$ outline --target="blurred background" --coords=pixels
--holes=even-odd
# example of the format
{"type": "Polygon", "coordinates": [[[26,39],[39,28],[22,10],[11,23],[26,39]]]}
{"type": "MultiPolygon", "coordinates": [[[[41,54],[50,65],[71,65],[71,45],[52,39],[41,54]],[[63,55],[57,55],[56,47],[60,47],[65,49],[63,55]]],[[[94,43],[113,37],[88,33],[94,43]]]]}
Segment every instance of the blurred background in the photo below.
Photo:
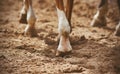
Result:
{"type": "Polygon", "coordinates": [[[67,55],[63,57],[55,57],[55,51],[57,48],[58,44],[57,40],[58,32],[57,27],[58,29],[58,22],[56,10],[55,1],[53,0],[33,0],[33,9],[37,18],[36,24],[35,25],[37,30],[38,36],[39,37],[32,38],[24,36],[23,33],[26,26],[26,24],[23,24],[19,23],[19,17],[23,4],[22,0],[0,0],[0,74],[62,74],[66,73],[77,74],[120,74],[120,37],[114,36],[114,33],[116,25],[117,25],[120,18],[118,8],[116,2],[116,0],[108,0],[109,2],[109,10],[107,16],[107,26],[102,28],[91,27],[90,24],[97,10],[100,0],[74,0],[74,5],[72,17],[72,27],[73,31],[70,35],[70,39],[73,49],[72,53],[67,55]]]}

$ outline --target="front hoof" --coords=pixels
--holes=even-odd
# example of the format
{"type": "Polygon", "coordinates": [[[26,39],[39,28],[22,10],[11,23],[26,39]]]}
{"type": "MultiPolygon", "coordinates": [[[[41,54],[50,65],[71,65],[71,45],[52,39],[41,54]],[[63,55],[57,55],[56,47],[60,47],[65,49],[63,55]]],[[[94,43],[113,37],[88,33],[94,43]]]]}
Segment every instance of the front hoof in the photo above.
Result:
{"type": "Polygon", "coordinates": [[[35,28],[26,28],[24,34],[24,36],[35,37],[37,37],[38,36],[35,28]]]}
{"type": "Polygon", "coordinates": [[[62,57],[66,55],[71,53],[71,51],[64,52],[60,51],[57,50],[55,55],[57,56],[61,56],[62,57]]]}
{"type": "Polygon", "coordinates": [[[37,32],[24,32],[24,36],[35,37],[37,37],[37,35],[38,37],[37,32]]]}

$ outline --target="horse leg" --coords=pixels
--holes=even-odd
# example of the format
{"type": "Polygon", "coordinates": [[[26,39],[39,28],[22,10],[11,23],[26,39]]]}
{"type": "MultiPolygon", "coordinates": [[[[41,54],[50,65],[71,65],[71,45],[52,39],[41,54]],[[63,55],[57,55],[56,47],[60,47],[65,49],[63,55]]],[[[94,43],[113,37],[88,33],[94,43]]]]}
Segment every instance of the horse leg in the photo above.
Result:
{"type": "Polygon", "coordinates": [[[94,17],[91,23],[91,26],[96,27],[106,26],[106,16],[108,9],[108,0],[101,0],[101,1],[98,8],[97,12],[94,17]]]}
{"type": "MultiPolygon", "coordinates": [[[[69,38],[70,31],[71,29],[70,25],[70,21],[71,17],[70,18],[71,14],[71,13],[67,11],[66,10],[66,14],[65,11],[63,1],[64,0],[55,0],[56,2],[57,9],[58,19],[59,23],[58,24],[58,28],[60,40],[59,43],[57,50],[56,55],[57,56],[61,55],[63,53],[70,52],[72,49],[69,38]],[[69,21],[68,19],[69,17],[69,21]]],[[[69,6],[68,7],[72,4],[71,2],[67,2],[69,6]]],[[[69,9],[65,8],[68,10],[71,10],[69,9]]],[[[69,1],[71,0],[67,0],[69,1]]]]}
{"type": "MultiPolygon", "coordinates": [[[[115,35],[118,36],[120,36],[120,20],[119,23],[116,27],[115,35]]],[[[119,9],[119,14],[120,12],[120,0],[117,0],[118,2],[117,1],[119,9]]]]}

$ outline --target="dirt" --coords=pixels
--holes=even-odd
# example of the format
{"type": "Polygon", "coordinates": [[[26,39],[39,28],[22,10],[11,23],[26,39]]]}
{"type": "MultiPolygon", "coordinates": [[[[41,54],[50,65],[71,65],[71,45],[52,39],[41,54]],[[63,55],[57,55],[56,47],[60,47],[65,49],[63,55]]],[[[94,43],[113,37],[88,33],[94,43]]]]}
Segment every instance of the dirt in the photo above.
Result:
{"type": "Polygon", "coordinates": [[[34,10],[37,17],[36,26],[38,34],[38,37],[33,37],[33,38],[25,36],[23,36],[23,33],[26,26],[26,24],[21,24],[17,21],[19,21],[19,17],[20,11],[22,7],[22,0],[1,0],[0,3],[0,74],[120,74],[120,37],[114,36],[115,27],[118,23],[119,20],[117,6],[115,6],[114,1],[110,0],[111,5],[109,7],[109,12],[107,15],[107,26],[102,28],[92,27],[91,28],[90,23],[95,13],[100,0],[75,0],[72,18],[72,27],[73,31],[70,35],[71,45],[72,43],[73,50],[71,53],[66,55],[62,57],[56,57],[55,55],[55,51],[57,48],[58,43],[57,40],[58,33],[57,28],[58,21],[56,11],[55,2],[52,0],[34,0],[33,5],[34,10]]]}

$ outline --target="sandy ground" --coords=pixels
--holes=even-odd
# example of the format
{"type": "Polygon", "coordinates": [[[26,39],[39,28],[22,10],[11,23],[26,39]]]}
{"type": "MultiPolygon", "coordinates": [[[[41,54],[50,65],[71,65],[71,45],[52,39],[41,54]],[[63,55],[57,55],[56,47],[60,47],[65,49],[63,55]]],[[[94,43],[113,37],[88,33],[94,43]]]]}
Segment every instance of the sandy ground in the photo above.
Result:
{"type": "Polygon", "coordinates": [[[90,23],[93,17],[93,16],[96,12],[97,6],[99,2],[99,0],[75,0],[74,4],[75,4],[73,11],[72,22],[72,26],[73,30],[70,36],[70,38],[73,49],[72,53],[64,56],[62,57],[57,57],[56,58],[54,50],[55,51],[57,47],[57,37],[58,33],[57,28],[57,23],[58,23],[56,11],[55,4],[53,0],[34,0],[33,5],[37,19],[36,26],[38,34],[38,37],[36,37],[32,38],[23,36],[22,34],[24,30],[26,25],[25,24],[21,24],[17,21],[19,21],[19,14],[22,7],[22,0],[1,0],[0,3],[0,74],[120,74],[120,37],[114,36],[114,33],[116,24],[118,24],[119,16],[117,8],[113,2],[110,3],[113,3],[107,15],[108,16],[107,20],[107,26],[102,28],[94,28],[90,26],[90,23]]]}

